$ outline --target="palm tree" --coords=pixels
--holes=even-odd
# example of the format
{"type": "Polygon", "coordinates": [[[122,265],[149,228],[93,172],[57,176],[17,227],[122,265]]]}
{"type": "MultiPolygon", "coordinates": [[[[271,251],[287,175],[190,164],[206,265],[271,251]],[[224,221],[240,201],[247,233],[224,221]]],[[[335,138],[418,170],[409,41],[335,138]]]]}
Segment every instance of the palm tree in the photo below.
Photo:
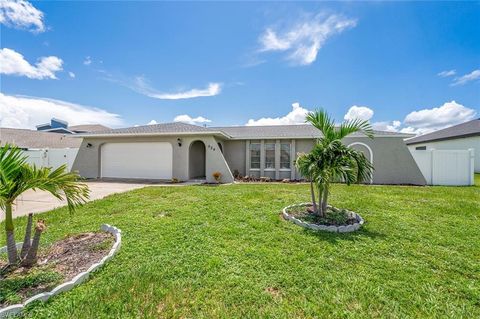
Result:
{"type": "MultiPolygon", "coordinates": [[[[5,229],[7,240],[7,246],[8,264],[11,266],[15,265],[19,259],[15,242],[14,227],[12,212],[12,207],[16,198],[29,189],[47,191],[60,200],[66,199],[69,210],[73,212],[77,206],[83,204],[89,197],[89,189],[86,184],[78,183],[80,176],[76,173],[68,173],[65,164],[56,169],[44,167],[40,168],[31,165],[26,162],[26,157],[19,148],[8,144],[0,148],[0,207],[5,213],[5,229]]],[[[32,258],[36,257],[36,252],[22,251],[22,257],[28,258],[29,253],[32,258]]],[[[29,227],[27,224],[27,231],[26,238],[30,238],[31,218],[29,215],[29,227]]],[[[39,236],[38,231],[44,230],[44,226],[39,227],[37,223],[36,232],[36,236],[39,236]]],[[[38,248],[38,242],[36,247],[25,247],[28,248],[38,248]]]]}
{"type": "Polygon", "coordinates": [[[331,183],[337,181],[342,181],[348,184],[357,183],[369,180],[371,176],[373,169],[372,165],[362,152],[353,149],[343,144],[342,140],[351,134],[361,132],[370,138],[373,138],[373,131],[371,125],[366,121],[358,119],[346,121],[341,124],[337,127],[334,122],[323,109],[308,113],[306,121],[318,129],[322,132],[322,137],[318,139],[312,151],[300,160],[297,165],[301,174],[309,178],[311,182],[315,184],[318,192],[318,200],[319,206],[315,210],[315,196],[312,189],[312,198],[315,212],[320,216],[324,217],[327,210],[328,198],[331,183]]]}
{"type": "Polygon", "coordinates": [[[295,161],[295,165],[301,175],[307,179],[310,183],[310,190],[313,208],[314,212],[318,213],[318,211],[314,187],[314,183],[316,174],[316,160],[313,153],[299,153],[295,161]]]}

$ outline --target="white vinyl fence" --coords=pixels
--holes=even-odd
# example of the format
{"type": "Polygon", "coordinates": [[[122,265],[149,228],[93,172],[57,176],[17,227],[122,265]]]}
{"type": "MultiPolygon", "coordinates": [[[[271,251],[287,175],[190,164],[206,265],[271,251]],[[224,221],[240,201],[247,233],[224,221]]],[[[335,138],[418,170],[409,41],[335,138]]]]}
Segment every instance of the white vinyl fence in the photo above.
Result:
{"type": "Polygon", "coordinates": [[[464,150],[438,150],[432,149],[430,150],[412,150],[411,152],[418,166],[429,185],[450,185],[455,186],[470,185],[474,184],[474,149],[464,150]]]}
{"type": "Polygon", "coordinates": [[[71,170],[74,161],[76,157],[78,152],[78,148],[66,148],[62,149],[51,149],[29,150],[23,152],[27,155],[27,162],[35,165],[38,167],[53,167],[54,169],[64,164],[66,164],[69,171],[71,170]]]}

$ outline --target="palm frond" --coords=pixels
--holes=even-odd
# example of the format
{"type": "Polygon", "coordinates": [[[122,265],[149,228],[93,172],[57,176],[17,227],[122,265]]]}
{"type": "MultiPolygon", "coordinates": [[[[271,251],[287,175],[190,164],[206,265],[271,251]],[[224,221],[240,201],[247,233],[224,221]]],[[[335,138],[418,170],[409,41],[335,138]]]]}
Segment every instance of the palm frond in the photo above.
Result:
{"type": "Polygon", "coordinates": [[[367,137],[372,138],[373,138],[373,131],[372,127],[369,122],[364,120],[358,119],[352,119],[354,120],[349,120],[342,123],[338,128],[336,132],[337,134],[338,139],[342,139],[346,137],[351,134],[358,132],[363,132],[367,137]]]}
{"type": "Polygon", "coordinates": [[[306,117],[306,121],[316,128],[322,133],[324,138],[330,139],[334,138],[335,132],[335,126],[334,122],[330,117],[326,111],[322,109],[320,109],[313,112],[309,112],[306,117]]]}

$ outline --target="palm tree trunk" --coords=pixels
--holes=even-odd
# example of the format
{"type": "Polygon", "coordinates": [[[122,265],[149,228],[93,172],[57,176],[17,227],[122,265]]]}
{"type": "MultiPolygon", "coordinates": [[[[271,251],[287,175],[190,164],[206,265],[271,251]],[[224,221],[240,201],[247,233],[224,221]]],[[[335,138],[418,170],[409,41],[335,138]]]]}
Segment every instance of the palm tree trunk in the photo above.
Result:
{"type": "Polygon", "coordinates": [[[33,213],[29,213],[28,217],[27,226],[26,228],[25,235],[21,251],[20,256],[21,259],[25,258],[31,245],[31,232],[33,216],[33,213]]]}
{"type": "Polygon", "coordinates": [[[40,240],[41,235],[45,228],[45,225],[43,220],[38,220],[37,223],[35,230],[35,233],[32,241],[31,246],[25,258],[22,260],[21,265],[25,267],[30,267],[34,265],[37,261],[37,254],[39,246],[40,240]]]}
{"type": "Polygon", "coordinates": [[[310,180],[310,186],[311,194],[313,209],[314,213],[316,214],[318,213],[318,209],[315,197],[315,194],[313,182],[314,181],[310,180]]]}
{"type": "Polygon", "coordinates": [[[322,198],[322,212],[324,217],[326,216],[328,200],[328,187],[325,187],[323,191],[322,198]]]}
{"type": "Polygon", "coordinates": [[[325,216],[325,213],[323,209],[323,195],[324,187],[321,185],[319,185],[318,188],[318,201],[319,205],[318,210],[318,216],[323,217],[325,216]]]}
{"type": "Polygon", "coordinates": [[[18,255],[16,245],[14,232],[14,228],[12,212],[12,203],[7,201],[6,205],[5,216],[6,214],[5,223],[5,228],[7,239],[7,249],[8,261],[9,265],[13,265],[17,263],[18,259],[18,255]]]}

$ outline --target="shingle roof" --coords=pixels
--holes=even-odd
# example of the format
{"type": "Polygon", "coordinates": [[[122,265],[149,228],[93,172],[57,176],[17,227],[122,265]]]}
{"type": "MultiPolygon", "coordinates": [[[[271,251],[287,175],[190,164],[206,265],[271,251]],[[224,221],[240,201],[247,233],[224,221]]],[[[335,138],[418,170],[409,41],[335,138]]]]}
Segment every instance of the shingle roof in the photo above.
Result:
{"type": "MultiPolygon", "coordinates": [[[[105,130],[101,131],[93,132],[92,135],[102,134],[109,135],[120,134],[118,135],[131,134],[150,134],[189,133],[214,132],[211,129],[195,125],[178,122],[173,123],[167,123],[148,125],[138,126],[123,128],[105,130]]],[[[86,137],[90,134],[85,134],[86,137]]]]}
{"type": "Polygon", "coordinates": [[[87,124],[83,125],[80,125],[68,126],[68,128],[70,131],[77,132],[96,132],[109,130],[110,128],[100,124],[87,124]]]}
{"type": "Polygon", "coordinates": [[[81,143],[81,139],[76,139],[68,135],[58,133],[37,131],[35,130],[22,129],[4,128],[0,128],[0,145],[3,145],[7,143],[14,144],[21,148],[78,148],[81,143]]]}
{"type": "MultiPolygon", "coordinates": [[[[257,139],[280,138],[309,138],[320,137],[319,131],[312,126],[307,124],[297,125],[256,126],[241,126],[219,127],[205,127],[178,122],[161,124],[148,125],[94,132],[80,135],[86,137],[90,136],[117,135],[153,134],[206,133],[222,133],[227,137],[235,139],[257,139]]],[[[378,131],[374,131],[375,136],[390,136],[409,137],[412,135],[392,132],[378,131]]],[[[362,136],[362,133],[357,133],[353,136],[362,136]]]]}
{"type": "MultiPolygon", "coordinates": [[[[212,127],[211,129],[223,131],[235,139],[242,139],[287,138],[316,138],[321,136],[320,131],[311,125],[305,124],[298,125],[284,125],[262,126],[242,126],[220,127],[212,127]]],[[[374,130],[374,136],[399,136],[399,133],[374,130]]],[[[364,136],[364,133],[356,133],[352,136],[364,136]]],[[[412,135],[401,135],[405,137],[412,135]]]]}
{"type": "Polygon", "coordinates": [[[405,140],[407,145],[411,144],[415,144],[427,142],[451,139],[471,136],[480,135],[480,118],[474,120],[433,132],[415,137],[405,140]]]}

